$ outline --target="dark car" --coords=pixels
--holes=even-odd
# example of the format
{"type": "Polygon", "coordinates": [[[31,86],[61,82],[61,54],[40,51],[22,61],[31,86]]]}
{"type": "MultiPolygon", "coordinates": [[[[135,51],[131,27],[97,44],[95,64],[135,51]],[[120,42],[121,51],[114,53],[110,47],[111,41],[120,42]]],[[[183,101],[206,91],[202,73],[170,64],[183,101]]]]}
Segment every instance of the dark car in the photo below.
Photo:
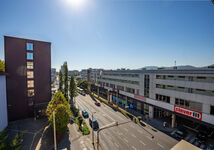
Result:
{"type": "Polygon", "coordinates": [[[186,135],[186,131],[182,129],[178,130],[177,130],[174,135],[175,138],[179,139],[183,139],[186,135]]]}
{"type": "Polygon", "coordinates": [[[90,126],[94,129],[99,129],[99,125],[96,119],[91,117],[90,119],[89,117],[89,122],[90,126]]]}
{"type": "Polygon", "coordinates": [[[95,105],[100,106],[100,103],[96,101],[95,104],[95,105]]]}
{"type": "Polygon", "coordinates": [[[87,111],[85,110],[82,111],[82,115],[84,118],[88,118],[89,116],[87,111]]]}
{"type": "Polygon", "coordinates": [[[196,135],[196,136],[200,143],[205,143],[207,141],[207,137],[208,138],[206,133],[200,132],[196,135]]]}

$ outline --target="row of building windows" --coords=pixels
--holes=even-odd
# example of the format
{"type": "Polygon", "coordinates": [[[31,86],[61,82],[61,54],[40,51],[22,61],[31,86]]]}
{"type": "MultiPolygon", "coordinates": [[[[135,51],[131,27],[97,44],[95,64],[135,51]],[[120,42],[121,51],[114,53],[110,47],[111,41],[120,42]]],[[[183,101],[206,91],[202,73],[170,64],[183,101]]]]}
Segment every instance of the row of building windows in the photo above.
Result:
{"type": "Polygon", "coordinates": [[[168,96],[157,94],[156,95],[156,100],[168,103],[170,103],[170,97],[168,96]]]}
{"type": "Polygon", "coordinates": [[[121,86],[119,85],[115,86],[115,84],[111,84],[103,82],[104,83],[99,82],[99,84],[102,84],[104,86],[113,88],[113,89],[117,88],[117,90],[124,91],[130,93],[135,94],[135,90],[139,96],[139,89],[136,90],[132,88],[121,86]]]}
{"type": "Polygon", "coordinates": [[[156,84],[156,88],[160,88],[165,89],[178,91],[182,92],[191,93],[203,95],[210,96],[214,96],[214,91],[209,90],[199,89],[191,88],[183,87],[168,85],[156,84]]]}
{"type": "Polygon", "coordinates": [[[118,79],[107,78],[103,78],[101,79],[106,80],[118,82],[132,84],[139,85],[139,81],[126,80],[118,79]]]}
{"type": "Polygon", "coordinates": [[[34,70],[34,66],[33,59],[34,61],[33,51],[34,47],[33,49],[33,43],[26,43],[26,47],[27,53],[26,57],[27,61],[27,89],[28,87],[27,93],[28,101],[28,105],[31,106],[34,104],[34,97],[35,93],[34,88],[34,73],[33,68],[34,70]]]}
{"type": "Polygon", "coordinates": [[[112,73],[105,73],[102,75],[115,76],[128,77],[132,77],[139,78],[139,74],[126,74],[112,73]]]}
{"type": "Polygon", "coordinates": [[[193,102],[191,101],[178,98],[175,98],[175,105],[176,105],[189,109],[199,111],[201,112],[202,110],[202,104],[197,102],[193,102]]]}
{"type": "Polygon", "coordinates": [[[173,80],[189,81],[204,82],[214,82],[214,77],[197,76],[183,76],[169,75],[156,75],[156,79],[160,79],[173,80]]]}

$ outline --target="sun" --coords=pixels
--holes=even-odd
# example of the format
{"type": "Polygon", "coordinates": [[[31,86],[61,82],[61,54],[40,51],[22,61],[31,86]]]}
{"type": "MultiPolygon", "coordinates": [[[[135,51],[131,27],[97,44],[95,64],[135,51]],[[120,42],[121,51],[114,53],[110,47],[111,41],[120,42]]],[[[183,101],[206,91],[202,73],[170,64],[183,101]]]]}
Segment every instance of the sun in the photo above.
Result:
{"type": "Polygon", "coordinates": [[[65,0],[68,5],[71,5],[75,7],[79,7],[83,5],[84,4],[86,0],[65,0]]]}

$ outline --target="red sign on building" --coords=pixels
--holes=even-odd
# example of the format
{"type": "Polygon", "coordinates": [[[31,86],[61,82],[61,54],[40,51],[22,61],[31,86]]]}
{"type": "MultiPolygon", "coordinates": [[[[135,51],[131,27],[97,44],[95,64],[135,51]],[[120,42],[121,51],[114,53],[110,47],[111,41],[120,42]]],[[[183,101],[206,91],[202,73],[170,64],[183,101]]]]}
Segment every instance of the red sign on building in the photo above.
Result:
{"type": "Polygon", "coordinates": [[[200,112],[195,111],[191,110],[181,107],[174,105],[174,112],[187,116],[195,119],[202,120],[202,113],[200,112]]]}
{"type": "Polygon", "coordinates": [[[134,99],[135,98],[139,100],[146,101],[146,97],[141,96],[137,95],[134,95],[134,99]]]}

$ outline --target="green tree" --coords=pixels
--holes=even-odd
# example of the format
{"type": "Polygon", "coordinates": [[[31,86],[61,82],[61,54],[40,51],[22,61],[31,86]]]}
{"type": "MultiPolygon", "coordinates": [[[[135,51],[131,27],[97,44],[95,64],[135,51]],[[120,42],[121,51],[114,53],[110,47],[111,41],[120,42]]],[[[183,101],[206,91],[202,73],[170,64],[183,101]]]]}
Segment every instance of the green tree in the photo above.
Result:
{"type": "Polygon", "coordinates": [[[88,86],[88,81],[86,80],[79,80],[77,84],[77,86],[85,90],[87,90],[88,86]]]}
{"type": "Polygon", "coordinates": [[[66,131],[67,125],[70,121],[71,117],[70,105],[69,104],[61,92],[62,91],[58,91],[54,96],[52,100],[49,103],[46,110],[46,114],[48,118],[50,124],[53,126],[53,111],[55,111],[56,128],[56,132],[59,133],[64,133],[66,131]]]}
{"type": "Polygon", "coordinates": [[[63,92],[66,99],[68,100],[68,71],[67,62],[64,62],[63,67],[64,72],[63,77],[64,88],[64,92],[63,92]]]}
{"type": "Polygon", "coordinates": [[[71,104],[73,104],[73,98],[77,96],[77,88],[76,84],[74,80],[74,76],[72,75],[70,80],[69,91],[70,96],[71,104]]]}
{"type": "Polygon", "coordinates": [[[58,90],[62,92],[63,90],[63,77],[61,69],[59,72],[59,89],[58,90]]]}
{"type": "Polygon", "coordinates": [[[4,61],[0,60],[0,71],[6,72],[5,71],[5,65],[4,61]]]}
{"type": "Polygon", "coordinates": [[[6,133],[6,129],[5,129],[1,131],[0,132],[0,150],[19,150],[22,148],[20,147],[23,137],[24,131],[18,134],[9,141],[7,140],[8,136],[6,133]]]}

